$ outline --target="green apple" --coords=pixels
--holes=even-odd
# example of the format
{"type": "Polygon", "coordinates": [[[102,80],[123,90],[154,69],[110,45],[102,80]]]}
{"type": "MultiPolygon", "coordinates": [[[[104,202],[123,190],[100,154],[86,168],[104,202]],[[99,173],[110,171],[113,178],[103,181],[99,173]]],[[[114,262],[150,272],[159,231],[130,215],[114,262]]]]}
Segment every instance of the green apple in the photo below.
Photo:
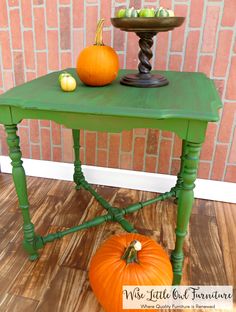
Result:
{"type": "Polygon", "coordinates": [[[62,72],[59,76],[58,79],[59,85],[61,82],[61,81],[64,77],[68,77],[68,75],[71,76],[70,74],[66,72],[62,72]]]}
{"type": "Polygon", "coordinates": [[[151,9],[147,8],[142,8],[144,9],[141,9],[139,13],[139,17],[155,17],[155,11],[152,7],[151,9]]]}
{"type": "Polygon", "coordinates": [[[116,16],[119,18],[124,18],[125,17],[126,9],[121,9],[117,12],[116,16]]]}

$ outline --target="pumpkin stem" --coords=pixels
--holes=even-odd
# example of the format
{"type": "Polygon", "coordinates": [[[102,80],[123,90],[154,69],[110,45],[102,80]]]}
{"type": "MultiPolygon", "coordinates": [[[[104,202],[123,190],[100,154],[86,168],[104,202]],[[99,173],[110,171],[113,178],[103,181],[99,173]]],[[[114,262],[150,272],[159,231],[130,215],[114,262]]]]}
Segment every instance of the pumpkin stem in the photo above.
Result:
{"type": "Polygon", "coordinates": [[[106,19],[100,19],[97,25],[96,33],[95,38],[95,45],[98,46],[104,46],[103,39],[103,27],[105,20],[106,19]]]}
{"type": "Polygon", "coordinates": [[[135,240],[130,243],[130,244],[126,249],[122,257],[122,259],[126,261],[127,264],[132,263],[139,263],[139,261],[137,256],[138,250],[139,252],[142,248],[142,246],[140,242],[136,240],[135,240]]]}

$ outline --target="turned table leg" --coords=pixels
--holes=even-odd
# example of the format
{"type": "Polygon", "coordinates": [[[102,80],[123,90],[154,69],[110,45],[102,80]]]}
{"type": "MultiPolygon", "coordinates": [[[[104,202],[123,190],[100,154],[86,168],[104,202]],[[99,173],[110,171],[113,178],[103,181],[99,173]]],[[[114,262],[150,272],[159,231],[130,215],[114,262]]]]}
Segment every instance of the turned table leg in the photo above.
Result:
{"type": "Polygon", "coordinates": [[[180,177],[182,180],[181,186],[179,190],[178,197],[177,227],[176,228],[176,240],[175,249],[172,253],[171,258],[174,274],[174,279],[173,284],[176,285],[180,284],[182,275],[182,270],[184,257],[183,250],[184,239],[187,233],[187,229],[190,217],[194,199],[194,194],[193,190],[195,186],[194,182],[195,182],[197,176],[197,172],[199,159],[201,148],[201,143],[194,143],[186,141],[184,144],[183,150],[185,155],[182,159],[182,166],[183,166],[180,177]]]}
{"type": "Polygon", "coordinates": [[[180,169],[178,174],[177,177],[177,181],[175,186],[176,194],[176,203],[177,201],[179,196],[179,192],[182,187],[183,183],[183,179],[184,163],[185,157],[187,154],[187,144],[186,140],[182,140],[182,151],[180,159],[181,159],[180,169]]]}
{"type": "Polygon", "coordinates": [[[15,187],[19,202],[19,206],[21,210],[23,219],[23,229],[24,235],[23,246],[26,251],[29,255],[29,260],[34,260],[38,258],[37,247],[36,248],[37,242],[37,236],[35,235],[34,226],[31,220],[29,212],[29,205],[27,191],[26,179],[25,172],[23,167],[21,158],[22,156],[19,145],[20,141],[17,132],[17,125],[5,125],[5,129],[7,134],[7,142],[9,149],[9,155],[11,159],[13,180],[15,185],[15,187]]]}
{"type": "Polygon", "coordinates": [[[72,131],[73,136],[74,148],[74,154],[75,158],[74,165],[74,173],[73,178],[76,185],[76,189],[80,189],[81,183],[82,181],[86,181],[85,180],[82,170],[82,165],[80,159],[80,130],[74,129],[72,131]]]}

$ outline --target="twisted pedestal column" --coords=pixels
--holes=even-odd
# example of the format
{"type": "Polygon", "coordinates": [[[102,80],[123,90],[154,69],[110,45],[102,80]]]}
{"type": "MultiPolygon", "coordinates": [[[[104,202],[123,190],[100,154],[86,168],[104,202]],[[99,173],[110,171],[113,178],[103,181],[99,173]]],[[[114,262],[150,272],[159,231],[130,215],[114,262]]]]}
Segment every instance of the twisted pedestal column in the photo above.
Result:
{"type": "Polygon", "coordinates": [[[150,61],[153,55],[151,48],[152,48],[153,44],[153,38],[158,32],[137,32],[136,34],[140,39],[139,41],[140,51],[138,55],[140,62],[138,68],[140,73],[135,74],[131,74],[124,76],[121,80],[121,84],[126,85],[137,87],[159,87],[167,85],[169,83],[166,78],[159,74],[151,74],[152,65],[151,65],[150,61]]]}

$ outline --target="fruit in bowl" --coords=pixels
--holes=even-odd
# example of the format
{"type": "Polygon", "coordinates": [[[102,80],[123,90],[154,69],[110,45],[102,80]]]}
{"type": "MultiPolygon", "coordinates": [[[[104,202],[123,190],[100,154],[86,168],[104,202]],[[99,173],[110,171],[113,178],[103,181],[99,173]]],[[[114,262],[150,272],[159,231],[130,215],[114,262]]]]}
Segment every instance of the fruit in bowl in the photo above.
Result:
{"type": "Polygon", "coordinates": [[[137,10],[132,7],[133,8],[129,8],[125,9],[123,8],[119,10],[116,14],[116,17],[121,18],[134,18],[138,17],[143,18],[143,17],[147,18],[156,17],[174,17],[175,15],[173,10],[162,8],[164,7],[157,8],[156,10],[153,8],[145,8],[137,9],[137,10]]]}

